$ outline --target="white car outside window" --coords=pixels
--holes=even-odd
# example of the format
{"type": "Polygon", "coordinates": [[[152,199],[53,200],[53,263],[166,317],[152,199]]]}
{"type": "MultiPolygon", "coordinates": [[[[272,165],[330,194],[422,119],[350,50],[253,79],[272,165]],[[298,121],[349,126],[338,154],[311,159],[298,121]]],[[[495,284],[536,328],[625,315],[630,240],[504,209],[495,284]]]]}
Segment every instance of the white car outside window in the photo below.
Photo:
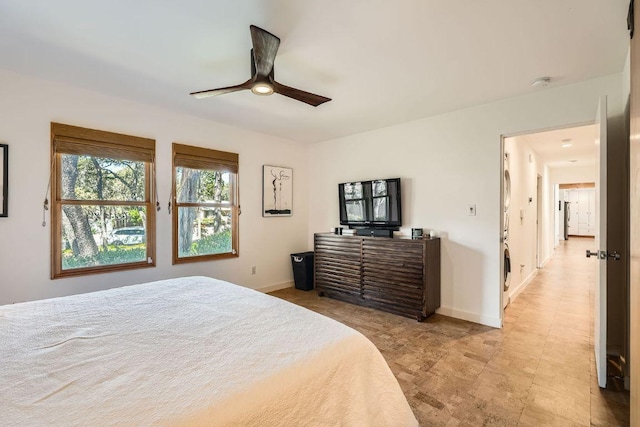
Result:
{"type": "Polygon", "coordinates": [[[144,243],[146,240],[145,230],[144,227],[127,227],[115,230],[110,234],[108,240],[108,244],[117,246],[122,245],[132,245],[144,243]]]}

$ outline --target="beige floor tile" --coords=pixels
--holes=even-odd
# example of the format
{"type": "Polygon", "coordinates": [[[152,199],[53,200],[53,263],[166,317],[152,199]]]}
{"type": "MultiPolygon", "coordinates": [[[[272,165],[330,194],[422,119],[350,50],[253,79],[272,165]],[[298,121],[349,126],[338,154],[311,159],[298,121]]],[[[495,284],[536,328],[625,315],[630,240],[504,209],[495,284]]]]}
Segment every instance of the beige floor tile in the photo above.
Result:
{"type": "MultiPolygon", "coordinates": [[[[475,427],[474,425],[464,421],[461,421],[455,418],[456,417],[451,417],[448,422],[447,421],[446,427],[475,427]]],[[[425,426],[429,424],[421,424],[425,426]]]]}
{"type": "Polygon", "coordinates": [[[451,415],[456,419],[467,423],[474,426],[517,426],[521,414],[520,411],[513,411],[508,409],[503,406],[485,400],[480,398],[474,398],[470,396],[460,405],[459,405],[451,415]]]}
{"type": "Polygon", "coordinates": [[[567,375],[562,367],[560,368],[542,363],[539,366],[533,381],[534,384],[548,389],[571,396],[576,402],[585,403],[589,402],[591,392],[589,379],[585,379],[577,378],[567,375]]]}
{"type": "Polygon", "coordinates": [[[555,417],[559,417],[580,425],[588,426],[590,423],[590,402],[589,398],[585,399],[558,392],[533,383],[529,394],[526,406],[523,412],[532,415],[550,414],[555,417]]]}
{"type": "Polygon", "coordinates": [[[584,350],[581,346],[577,351],[569,349],[559,345],[551,345],[547,342],[541,353],[541,360],[560,363],[567,365],[572,365],[581,370],[588,371],[594,366],[590,357],[589,350],[584,350]]]}
{"type": "Polygon", "coordinates": [[[495,406],[504,408],[510,412],[521,413],[527,402],[527,398],[534,378],[521,375],[516,370],[505,370],[499,371],[488,368],[483,370],[468,393],[495,406]]]}
{"type": "Polygon", "coordinates": [[[544,352],[545,337],[534,334],[530,332],[525,332],[518,330],[513,330],[506,335],[501,344],[501,348],[504,349],[519,352],[540,355],[544,352]]]}
{"type": "Polygon", "coordinates": [[[591,338],[590,326],[587,326],[582,329],[564,325],[553,325],[549,331],[549,336],[555,340],[572,341],[586,343],[591,343],[590,336],[591,338]]]}
{"type": "Polygon", "coordinates": [[[491,358],[486,367],[499,371],[503,371],[515,373],[526,377],[533,378],[537,370],[540,361],[540,357],[531,354],[514,351],[507,349],[501,349],[491,358]]]}
{"type": "Polygon", "coordinates": [[[474,381],[482,371],[488,362],[488,360],[479,360],[471,354],[466,352],[465,353],[454,350],[451,350],[436,363],[430,370],[432,374],[447,378],[453,376],[464,379],[474,381]]]}
{"type": "Polygon", "coordinates": [[[590,369],[586,369],[584,367],[577,366],[571,363],[563,363],[562,361],[554,359],[543,359],[541,358],[538,365],[537,372],[540,373],[556,373],[560,375],[560,378],[567,377],[574,378],[590,384],[592,377],[591,379],[590,369]]]}
{"type": "Polygon", "coordinates": [[[462,402],[469,398],[468,391],[473,385],[473,381],[456,377],[444,377],[428,373],[421,376],[417,382],[405,394],[409,396],[409,401],[417,399],[418,393],[421,393],[438,402],[444,405],[444,410],[448,411],[448,413],[452,413],[462,402]]]}
{"type": "Polygon", "coordinates": [[[526,406],[520,418],[518,425],[522,427],[582,427],[586,424],[579,424],[562,417],[543,411],[536,411],[526,406]]]}
{"type": "Polygon", "coordinates": [[[439,409],[430,403],[423,402],[420,395],[414,396],[415,400],[411,406],[418,421],[421,426],[445,426],[449,425],[449,421],[452,417],[450,413],[445,409],[439,409]]]}
{"type": "Polygon", "coordinates": [[[499,343],[500,342],[490,338],[488,339],[481,335],[472,335],[460,339],[451,344],[448,348],[461,353],[470,358],[483,363],[487,363],[491,357],[497,350],[499,343]]]}
{"type": "Polygon", "coordinates": [[[541,309],[530,304],[519,316],[518,319],[520,321],[526,322],[534,324],[544,324],[548,326],[552,325],[556,317],[556,311],[541,311],[541,309]]]}
{"type": "Polygon", "coordinates": [[[591,345],[588,341],[580,340],[571,340],[559,338],[555,336],[549,336],[545,341],[543,355],[550,358],[567,359],[572,360],[577,359],[581,359],[585,360],[590,359],[590,353],[591,345]]]}

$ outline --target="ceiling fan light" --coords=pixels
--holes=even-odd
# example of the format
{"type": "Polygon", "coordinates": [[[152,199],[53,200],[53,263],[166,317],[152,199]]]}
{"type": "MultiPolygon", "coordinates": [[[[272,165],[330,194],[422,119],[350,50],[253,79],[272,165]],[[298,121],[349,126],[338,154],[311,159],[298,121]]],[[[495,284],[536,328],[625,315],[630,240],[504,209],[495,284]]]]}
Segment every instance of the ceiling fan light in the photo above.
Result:
{"type": "Polygon", "coordinates": [[[252,86],[251,90],[254,94],[264,96],[273,94],[273,87],[267,83],[263,83],[261,82],[262,83],[257,83],[252,86]]]}

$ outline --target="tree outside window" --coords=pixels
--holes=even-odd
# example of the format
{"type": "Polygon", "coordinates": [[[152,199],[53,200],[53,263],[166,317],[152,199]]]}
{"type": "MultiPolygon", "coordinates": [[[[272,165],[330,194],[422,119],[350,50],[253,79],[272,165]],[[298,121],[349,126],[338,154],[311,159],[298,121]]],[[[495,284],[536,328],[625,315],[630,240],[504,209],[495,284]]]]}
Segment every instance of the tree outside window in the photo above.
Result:
{"type": "Polygon", "coordinates": [[[237,200],[237,184],[238,158],[236,154],[173,143],[173,180],[174,208],[173,212],[174,226],[174,263],[187,262],[238,256],[238,222],[239,208],[237,200]]]}

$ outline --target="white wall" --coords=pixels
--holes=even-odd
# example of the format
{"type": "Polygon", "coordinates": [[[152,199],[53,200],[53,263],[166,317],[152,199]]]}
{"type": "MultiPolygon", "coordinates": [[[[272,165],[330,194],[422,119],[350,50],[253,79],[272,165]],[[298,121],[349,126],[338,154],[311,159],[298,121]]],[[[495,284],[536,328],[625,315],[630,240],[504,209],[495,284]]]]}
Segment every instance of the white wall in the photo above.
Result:
{"type": "Polygon", "coordinates": [[[0,218],[0,304],[59,296],[184,275],[207,275],[255,288],[287,285],[292,278],[289,253],[307,250],[308,219],[307,180],[307,146],[301,144],[192,117],[173,113],[157,108],[61,84],[44,81],[0,70],[0,140],[10,145],[10,175],[9,218],[0,218]],[[157,266],[153,268],[56,280],[49,280],[50,226],[42,227],[42,206],[50,170],[50,125],[52,121],[156,139],[157,179],[162,210],[157,214],[157,266]],[[166,209],[171,183],[171,142],[190,144],[239,153],[241,209],[240,224],[240,258],[178,265],[171,266],[171,221],[166,209]],[[284,218],[262,218],[261,213],[262,164],[272,164],[292,167],[294,171],[293,217],[284,218]],[[257,275],[251,276],[251,265],[257,265],[257,275]]]}
{"type": "Polygon", "coordinates": [[[501,325],[501,286],[500,281],[502,253],[500,239],[501,136],[594,121],[598,96],[608,94],[611,114],[621,115],[621,73],[576,84],[534,92],[525,96],[456,111],[409,123],[311,145],[309,159],[309,190],[313,192],[309,206],[310,233],[327,230],[338,224],[337,184],[345,181],[398,176],[403,179],[403,232],[407,234],[410,227],[420,227],[438,230],[442,236],[442,288],[441,313],[494,326],[501,325]],[[467,204],[477,204],[477,216],[467,216],[467,204]]]}
{"type": "Polygon", "coordinates": [[[595,164],[590,166],[562,167],[550,167],[550,179],[553,184],[561,184],[584,183],[592,183],[596,181],[596,167],[595,164]]]}
{"type": "Polygon", "coordinates": [[[548,168],[523,137],[505,138],[505,152],[509,154],[509,168],[511,180],[511,203],[509,209],[510,218],[508,243],[511,257],[511,280],[509,292],[509,296],[513,299],[520,293],[537,271],[537,251],[539,251],[539,263],[543,265],[552,253],[553,243],[553,214],[550,200],[553,196],[553,188],[549,185],[548,168]],[[538,231],[536,221],[540,204],[540,246],[538,249],[538,231]],[[537,178],[539,174],[542,178],[541,183],[542,197],[538,199],[537,178]]]}

